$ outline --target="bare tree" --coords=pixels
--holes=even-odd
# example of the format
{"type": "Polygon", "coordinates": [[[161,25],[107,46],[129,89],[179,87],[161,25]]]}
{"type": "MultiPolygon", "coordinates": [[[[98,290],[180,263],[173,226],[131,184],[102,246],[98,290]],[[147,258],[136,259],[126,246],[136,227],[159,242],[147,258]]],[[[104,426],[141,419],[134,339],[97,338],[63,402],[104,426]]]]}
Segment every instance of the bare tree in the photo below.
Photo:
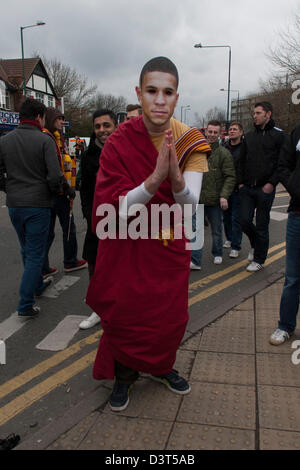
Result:
{"type": "Polygon", "coordinates": [[[88,105],[89,101],[96,92],[98,86],[94,85],[89,85],[87,78],[81,75],[74,69],[67,65],[63,64],[60,60],[56,58],[48,60],[46,57],[41,57],[49,75],[50,79],[53,84],[57,94],[60,97],[64,97],[65,108],[71,112],[75,109],[83,108],[88,105]]]}
{"type": "Polygon", "coordinates": [[[266,54],[273,64],[277,66],[281,69],[291,73],[296,74],[300,73],[300,14],[296,13],[293,20],[292,25],[288,25],[284,30],[279,31],[278,35],[280,42],[278,46],[273,48],[271,47],[269,48],[269,52],[266,54]]]}
{"type": "Polygon", "coordinates": [[[215,106],[214,108],[211,108],[206,112],[205,117],[205,121],[206,123],[211,120],[217,120],[223,123],[226,121],[226,114],[225,109],[215,106]]]}
{"type": "Polygon", "coordinates": [[[121,112],[126,110],[127,103],[126,99],[122,96],[120,96],[116,97],[111,94],[96,93],[98,94],[95,97],[91,102],[91,106],[95,109],[108,109],[114,112],[115,113],[121,112]]]}
{"type": "Polygon", "coordinates": [[[194,115],[194,126],[195,126],[200,129],[205,127],[206,123],[205,117],[202,114],[200,117],[199,113],[195,112],[194,115]]]}

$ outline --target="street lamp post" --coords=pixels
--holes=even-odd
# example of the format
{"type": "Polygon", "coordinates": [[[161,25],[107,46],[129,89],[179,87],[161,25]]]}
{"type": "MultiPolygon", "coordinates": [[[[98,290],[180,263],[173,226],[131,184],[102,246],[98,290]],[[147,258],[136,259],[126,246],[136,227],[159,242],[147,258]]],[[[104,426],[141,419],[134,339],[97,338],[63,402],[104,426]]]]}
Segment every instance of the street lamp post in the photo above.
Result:
{"type": "Polygon", "coordinates": [[[28,28],[32,28],[32,27],[45,25],[46,23],[41,21],[37,21],[36,24],[33,25],[23,26],[20,27],[21,39],[21,43],[22,61],[22,67],[23,85],[23,89],[24,97],[26,97],[26,88],[25,73],[24,54],[23,34],[23,30],[28,28]]]}
{"type": "Polygon", "coordinates": [[[187,123],[186,120],[187,122],[186,112],[191,110],[191,109],[190,105],[189,107],[186,107],[184,111],[184,123],[187,124],[187,123]]]}
{"type": "MultiPolygon", "coordinates": [[[[238,93],[237,102],[237,118],[240,119],[240,103],[239,94],[239,90],[237,90],[231,89],[230,91],[232,92],[236,92],[238,93]]],[[[220,91],[229,91],[227,90],[223,88],[221,88],[220,91]]]]}
{"type": "Polygon", "coordinates": [[[227,105],[227,125],[229,122],[229,117],[230,107],[229,109],[230,101],[230,95],[231,75],[231,46],[227,45],[210,45],[204,46],[200,43],[193,46],[196,48],[229,48],[229,61],[228,80],[228,86],[227,105]]]}
{"type": "Polygon", "coordinates": [[[183,108],[185,113],[186,109],[190,110],[191,109],[190,105],[185,105],[181,106],[181,115],[180,119],[182,123],[183,119],[183,108]]]}

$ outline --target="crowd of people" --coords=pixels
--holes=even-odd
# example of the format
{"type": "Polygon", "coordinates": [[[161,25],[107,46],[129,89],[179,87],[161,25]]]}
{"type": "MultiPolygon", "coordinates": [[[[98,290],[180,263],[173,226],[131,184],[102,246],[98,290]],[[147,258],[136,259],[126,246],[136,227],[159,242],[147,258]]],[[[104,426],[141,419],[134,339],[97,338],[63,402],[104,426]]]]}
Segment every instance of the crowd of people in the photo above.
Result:
{"type": "MultiPolygon", "coordinates": [[[[254,107],[254,129],[244,134],[242,123],[235,121],[230,123],[227,142],[221,142],[221,123],[213,119],[203,133],[172,118],[178,99],[178,71],[173,62],[162,56],[147,61],[142,70],[136,91],[139,105],[128,105],[126,121],[117,126],[117,116],[109,109],[95,110],[92,119],[93,130],[87,150],[80,150],[80,165],[76,180],[76,160],[69,157],[62,132],[64,117],[58,109],[46,107],[35,99],[26,99],[21,106],[19,127],[0,139],[0,189],[6,192],[9,215],[19,240],[24,267],[20,288],[18,314],[20,318],[37,317],[40,310],[35,301],[51,284],[58,269],[49,264],[49,252],[55,236],[55,222],[57,216],[63,232],[63,260],[65,273],[88,267],[89,279],[86,302],[92,309],[91,315],[79,325],[81,329],[91,328],[101,321],[103,330],[93,370],[94,379],[116,379],[109,402],[112,410],[119,411],[128,407],[130,390],[142,371],[162,383],[175,393],[188,394],[191,386],[173,367],[177,350],[183,337],[188,319],[188,286],[190,270],[200,270],[202,266],[202,253],[208,244],[189,251],[183,225],[181,239],[173,236],[172,228],[166,236],[161,228],[158,237],[123,238],[117,223],[117,236],[98,239],[96,226],[105,216],[96,209],[110,203],[126,225],[136,216],[135,208],[142,205],[149,209],[155,204],[180,207],[191,206],[194,234],[199,223],[196,213],[197,203],[204,204],[204,215],[211,231],[213,264],[223,263],[223,248],[230,249],[229,258],[238,258],[244,233],[249,240],[248,272],[262,271],[268,253],[270,213],[277,185],[280,181],[291,194],[286,236],[286,273],[280,308],[280,321],[269,341],[274,345],[283,344],[295,330],[299,304],[300,282],[300,125],[288,136],[274,125],[272,104],[258,101],[254,107]],[[87,225],[82,256],[79,260],[73,209],[76,187],[80,192],[82,213],[87,225]]],[[[152,233],[149,219],[146,233],[152,233]]]]}

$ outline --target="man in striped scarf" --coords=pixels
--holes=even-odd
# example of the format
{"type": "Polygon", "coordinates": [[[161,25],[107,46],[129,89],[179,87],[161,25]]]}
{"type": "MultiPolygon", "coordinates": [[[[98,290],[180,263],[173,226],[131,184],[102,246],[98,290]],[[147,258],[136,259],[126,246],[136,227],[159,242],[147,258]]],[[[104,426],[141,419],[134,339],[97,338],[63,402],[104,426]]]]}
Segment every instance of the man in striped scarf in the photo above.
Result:
{"type": "Polygon", "coordinates": [[[55,236],[55,227],[56,217],[58,217],[63,233],[64,269],[65,272],[70,272],[81,269],[86,268],[88,263],[84,260],[78,260],[77,255],[78,247],[77,243],[76,230],[72,208],[73,200],[76,194],[75,189],[70,186],[66,177],[71,170],[67,161],[65,161],[65,156],[62,152],[60,146],[61,142],[60,135],[64,122],[64,118],[61,112],[57,109],[49,107],[46,112],[46,121],[44,131],[55,142],[58,160],[65,177],[63,193],[56,197],[53,207],[48,240],[47,253],[43,269],[44,277],[57,273],[57,268],[50,268],[48,254],[55,236]]]}

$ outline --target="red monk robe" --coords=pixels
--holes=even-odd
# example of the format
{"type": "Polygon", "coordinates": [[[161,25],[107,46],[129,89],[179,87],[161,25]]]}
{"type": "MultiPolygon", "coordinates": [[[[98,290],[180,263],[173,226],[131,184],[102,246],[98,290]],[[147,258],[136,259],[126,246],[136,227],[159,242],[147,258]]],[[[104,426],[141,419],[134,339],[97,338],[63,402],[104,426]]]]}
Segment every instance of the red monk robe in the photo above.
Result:
{"type": "MultiPolygon", "coordinates": [[[[95,379],[113,379],[115,375],[115,360],[134,370],[157,375],[165,375],[171,371],[176,358],[176,352],[183,337],[188,319],[188,287],[190,268],[190,251],[185,249],[187,241],[184,237],[170,241],[166,245],[159,239],[100,239],[95,271],[89,285],[86,301],[89,306],[100,315],[103,330],[94,366],[93,375],[95,379]]],[[[144,125],[142,116],[121,124],[107,141],[101,155],[101,163],[97,178],[94,201],[94,231],[100,218],[95,215],[98,206],[105,203],[113,204],[118,215],[119,198],[142,183],[154,171],[158,154],[144,125]]],[[[170,183],[166,180],[146,206],[149,210],[151,204],[175,204],[170,183]]],[[[205,142],[198,151],[206,152],[210,149],[205,142]]]]}

